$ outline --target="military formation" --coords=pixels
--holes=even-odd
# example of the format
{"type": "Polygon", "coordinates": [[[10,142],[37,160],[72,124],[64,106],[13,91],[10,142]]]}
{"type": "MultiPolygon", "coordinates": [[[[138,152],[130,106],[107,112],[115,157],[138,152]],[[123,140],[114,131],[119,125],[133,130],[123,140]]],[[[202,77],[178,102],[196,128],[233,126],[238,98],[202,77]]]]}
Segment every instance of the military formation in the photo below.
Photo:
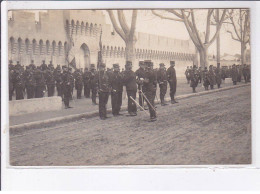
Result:
{"type": "Polygon", "coordinates": [[[224,66],[220,67],[220,65],[218,62],[217,67],[212,65],[209,66],[209,70],[206,66],[203,70],[201,67],[198,68],[194,65],[186,68],[185,75],[188,83],[192,89],[192,90],[195,94],[196,90],[196,86],[197,87],[199,83],[202,83],[205,89],[206,90],[210,89],[214,89],[215,84],[217,88],[220,88],[223,80],[224,82],[226,78],[231,78],[234,86],[238,83],[236,82],[241,82],[243,77],[245,83],[250,82],[250,76],[251,78],[250,71],[251,73],[250,66],[251,65],[240,65],[232,64],[234,65],[228,67],[224,66]]]}
{"type": "MultiPolygon", "coordinates": [[[[76,92],[77,99],[81,99],[83,94],[86,99],[91,97],[93,105],[99,105],[99,118],[103,120],[108,119],[106,105],[111,94],[112,115],[116,117],[121,115],[120,112],[122,104],[123,92],[123,87],[125,87],[128,101],[128,116],[137,116],[137,110],[138,108],[150,116],[150,121],[156,121],[157,118],[155,102],[157,87],[159,85],[161,106],[166,106],[165,97],[168,87],[170,88],[170,96],[172,104],[178,103],[175,99],[177,81],[175,67],[175,61],[170,61],[170,66],[167,70],[164,63],[159,64],[159,69],[154,69],[154,65],[151,60],[139,61],[139,69],[132,71],[132,61],[127,61],[124,69],[120,70],[119,64],[114,64],[112,69],[106,68],[106,64],[100,63],[96,69],[95,64],[91,64],[89,69],[74,69],[73,73],[71,67],[58,65],[55,69],[51,60],[48,66],[43,60],[41,66],[35,66],[33,59],[30,65],[23,67],[18,60],[16,66],[9,60],[9,100],[12,100],[15,92],[16,100],[20,100],[26,97],[29,99],[34,98],[41,98],[45,96],[49,97],[54,96],[56,87],[57,95],[61,97],[64,103],[66,109],[71,108],[70,101],[72,100],[74,88],[76,92]],[[137,94],[139,98],[138,103],[136,99],[137,94]],[[100,99],[97,104],[96,98],[100,99]]],[[[199,83],[203,84],[205,90],[214,89],[215,84],[220,89],[222,81],[228,78],[232,78],[234,86],[244,78],[245,82],[250,82],[250,65],[234,65],[231,67],[222,66],[221,69],[219,63],[216,68],[210,64],[209,69],[193,66],[187,67],[185,73],[187,82],[195,93],[199,83]]]]}

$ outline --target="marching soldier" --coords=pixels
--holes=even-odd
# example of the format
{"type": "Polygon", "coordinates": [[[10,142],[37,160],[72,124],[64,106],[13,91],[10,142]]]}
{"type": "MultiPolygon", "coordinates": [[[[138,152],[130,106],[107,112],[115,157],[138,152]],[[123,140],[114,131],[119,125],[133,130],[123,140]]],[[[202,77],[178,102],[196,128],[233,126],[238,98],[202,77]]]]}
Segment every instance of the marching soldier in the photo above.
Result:
{"type": "Polygon", "coordinates": [[[207,90],[208,90],[209,85],[210,85],[208,77],[208,72],[207,67],[205,67],[203,73],[203,85],[206,91],[207,90]]]}
{"type": "Polygon", "coordinates": [[[210,86],[211,89],[214,89],[215,82],[216,82],[215,78],[215,74],[213,69],[213,65],[210,65],[209,68],[208,75],[208,79],[210,86]]]}
{"type": "Polygon", "coordinates": [[[89,73],[90,77],[89,75],[90,85],[92,102],[93,105],[97,105],[96,100],[97,93],[98,83],[98,78],[97,73],[95,69],[95,65],[93,64],[91,64],[90,69],[90,75],[89,73]]]}
{"type": "Polygon", "coordinates": [[[30,67],[29,65],[29,69],[27,73],[25,86],[26,86],[27,95],[27,99],[29,99],[34,98],[35,88],[36,83],[33,70],[31,65],[30,67]]]}
{"type": "Polygon", "coordinates": [[[135,72],[132,71],[132,63],[131,61],[127,61],[125,66],[125,70],[123,76],[123,80],[124,84],[126,87],[127,94],[128,98],[128,112],[130,116],[136,116],[137,114],[137,108],[135,102],[130,98],[136,99],[137,86],[136,83],[136,76],[135,72]]]}
{"type": "Polygon", "coordinates": [[[62,91],[64,98],[65,109],[69,108],[73,108],[69,106],[69,102],[71,95],[71,85],[70,74],[68,70],[67,66],[63,66],[62,81],[62,91]]]}
{"type": "Polygon", "coordinates": [[[185,71],[185,75],[187,80],[187,84],[189,84],[190,80],[190,74],[189,76],[190,70],[188,65],[187,68],[185,71]]]}
{"type": "Polygon", "coordinates": [[[179,102],[175,101],[174,95],[175,97],[177,83],[176,72],[174,67],[175,65],[175,61],[170,61],[170,66],[167,70],[167,81],[169,82],[170,90],[171,103],[174,104],[174,103],[178,103],[179,102]]]}
{"type": "Polygon", "coordinates": [[[55,70],[54,75],[54,76],[56,83],[56,87],[58,95],[57,93],[57,95],[63,98],[62,93],[62,74],[61,70],[60,65],[58,65],[55,70]]]}
{"type": "Polygon", "coordinates": [[[48,93],[48,97],[50,97],[54,96],[55,84],[55,79],[54,72],[51,65],[50,63],[46,71],[46,81],[48,93]]]}
{"type": "Polygon", "coordinates": [[[141,92],[142,92],[143,82],[145,75],[145,65],[143,61],[139,61],[139,69],[135,72],[136,76],[136,81],[138,85],[139,100],[139,104],[142,108],[144,106],[143,102],[144,102],[143,96],[141,92]]]}
{"type": "Polygon", "coordinates": [[[85,68],[85,70],[83,74],[84,91],[84,96],[87,98],[91,97],[90,96],[90,71],[89,73],[88,68],[85,68]]]}
{"type": "Polygon", "coordinates": [[[164,100],[165,95],[167,91],[167,75],[164,63],[160,63],[160,67],[158,71],[157,72],[157,81],[159,85],[160,89],[160,94],[161,106],[163,106],[167,105],[164,100]]]}
{"type": "Polygon", "coordinates": [[[233,64],[231,74],[232,79],[233,83],[233,85],[236,85],[237,84],[238,76],[238,72],[237,68],[235,64],[233,64]]]}
{"type": "Polygon", "coordinates": [[[196,88],[198,85],[199,79],[199,75],[197,69],[198,68],[194,65],[192,70],[191,71],[190,77],[191,79],[190,87],[192,87],[193,91],[193,93],[196,93],[196,88]]]}
{"type": "Polygon", "coordinates": [[[81,97],[83,86],[83,79],[81,71],[78,69],[77,69],[74,74],[75,78],[75,88],[77,91],[77,99],[81,99],[81,97]]]}
{"type": "Polygon", "coordinates": [[[99,101],[99,113],[100,119],[104,120],[109,117],[107,117],[107,111],[106,106],[108,101],[109,95],[109,91],[110,93],[111,88],[109,80],[109,76],[108,75],[106,71],[105,73],[105,67],[106,67],[104,63],[101,63],[99,67],[99,71],[96,75],[98,78],[98,83],[99,101]]]}
{"type": "Polygon", "coordinates": [[[120,115],[119,112],[121,108],[122,102],[123,83],[123,79],[121,73],[120,74],[120,69],[119,64],[113,64],[113,68],[114,70],[112,74],[110,76],[111,94],[112,113],[115,117],[116,116],[120,115]]]}
{"type": "Polygon", "coordinates": [[[144,97],[148,105],[150,114],[150,121],[156,121],[156,113],[155,106],[154,102],[156,94],[156,90],[157,80],[155,71],[153,69],[153,63],[150,61],[145,61],[145,62],[147,65],[145,76],[144,83],[143,87],[144,97]]]}
{"type": "Polygon", "coordinates": [[[221,76],[220,63],[216,69],[215,68],[216,82],[219,89],[222,82],[221,76]]]}

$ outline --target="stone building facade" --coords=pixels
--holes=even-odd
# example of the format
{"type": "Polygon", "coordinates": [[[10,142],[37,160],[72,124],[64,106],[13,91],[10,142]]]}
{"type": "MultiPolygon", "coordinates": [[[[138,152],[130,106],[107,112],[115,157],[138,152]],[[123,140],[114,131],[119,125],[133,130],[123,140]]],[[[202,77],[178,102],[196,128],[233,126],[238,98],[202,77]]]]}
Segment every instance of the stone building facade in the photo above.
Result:
{"type": "MultiPolygon", "coordinates": [[[[112,63],[119,63],[122,68],[125,63],[125,43],[113,29],[111,25],[105,22],[105,16],[102,10],[51,10],[44,12],[39,12],[39,17],[37,21],[35,18],[35,13],[26,11],[11,11],[8,23],[8,35],[9,39],[8,44],[8,58],[14,61],[19,61],[23,65],[28,65],[32,59],[36,65],[40,65],[43,59],[48,64],[51,59],[55,67],[57,64],[64,65],[68,64],[66,54],[75,57],[77,67],[86,68],[92,63],[96,64],[99,47],[100,34],[102,28],[102,56],[108,67],[112,67],[112,63]],[[73,39],[73,48],[69,50],[69,41],[73,39]]],[[[134,70],[139,66],[137,61],[151,59],[157,68],[159,63],[164,62],[167,66],[170,60],[175,60],[177,69],[183,72],[187,65],[192,65],[195,55],[195,49],[191,40],[182,40],[164,37],[140,32],[136,32],[137,41],[135,47],[135,53],[134,70]]]]}

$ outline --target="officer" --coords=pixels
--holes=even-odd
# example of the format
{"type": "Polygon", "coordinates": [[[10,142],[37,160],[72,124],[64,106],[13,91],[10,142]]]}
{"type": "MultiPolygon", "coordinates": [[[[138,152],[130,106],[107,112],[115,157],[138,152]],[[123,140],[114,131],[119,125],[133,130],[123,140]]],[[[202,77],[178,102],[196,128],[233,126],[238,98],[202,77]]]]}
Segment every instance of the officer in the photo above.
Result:
{"type": "Polygon", "coordinates": [[[84,71],[83,76],[84,90],[84,96],[87,98],[91,97],[90,96],[90,71],[89,73],[88,68],[85,68],[84,71]]]}
{"type": "Polygon", "coordinates": [[[144,61],[139,61],[139,68],[140,69],[136,70],[135,75],[136,73],[136,81],[138,85],[139,101],[139,105],[143,107],[144,106],[143,102],[144,102],[143,96],[141,91],[142,91],[143,82],[145,75],[145,66],[144,61]]]}
{"type": "Polygon", "coordinates": [[[100,119],[104,120],[109,117],[107,117],[107,111],[106,106],[108,101],[109,95],[109,93],[111,89],[109,78],[109,77],[106,71],[105,70],[106,66],[103,62],[99,67],[99,71],[97,75],[96,73],[96,77],[98,77],[98,84],[99,102],[99,113],[100,119]]]}
{"type": "Polygon", "coordinates": [[[156,121],[156,114],[154,101],[156,94],[156,90],[157,80],[155,71],[153,69],[153,63],[149,60],[145,61],[146,66],[147,65],[144,82],[143,88],[144,96],[145,94],[145,99],[148,105],[150,114],[150,121],[156,121]]]}
{"type": "Polygon", "coordinates": [[[189,84],[190,80],[189,71],[190,73],[189,67],[188,65],[185,71],[185,75],[187,80],[187,84],[189,84]]]}
{"type": "Polygon", "coordinates": [[[216,70],[215,68],[216,83],[218,87],[219,89],[222,82],[222,78],[221,80],[222,75],[221,77],[220,62],[217,66],[216,70]]]}
{"type": "Polygon", "coordinates": [[[34,67],[30,66],[29,65],[29,69],[27,73],[25,85],[26,86],[27,96],[28,99],[34,98],[35,89],[36,83],[34,75],[34,72],[32,68],[34,67]]]}
{"type": "Polygon", "coordinates": [[[233,85],[237,85],[238,77],[238,72],[237,68],[235,64],[233,64],[231,74],[232,79],[233,83],[233,85]]]}
{"type": "Polygon", "coordinates": [[[121,108],[122,102],[123,83],[122,73],[121,75],[120,70],[119,64],[113,64],[113,72],[110,76],[111,93],[111,99],[112,109],[112,113],[115,117],[116,116],[120,115],[119,112],[121,108]]]}
{"type": "Polygon", "coordinates": [[[70,74],[68,70],[67,66],[63,66],[62,69],[63,67],[62,78],[62,91],[64,98],[65,109],[69,108],[73,108],[69,106],[69,102],[71,95],[71,85],[70,87],[71,82],[70,78],[70,74]]]}
{"type": "Polygon", "coordinates": [[[69,70],[68,74],[69,72],[70,79],[71,93],[70,100],[72,100],[72,98],[74,91],[74,86],[75,82],[73,72],[72,74],[72,69],[70,66],[68,70],[69,70]]]}
{"type": "Polygon", "coordinates": [[[207,67],[205,67],[203,73],[203,85],[206,91],[207,90],[208,90],[209,85],[210,85],[208,76],[208,72],[207,67]]]}
{"type": "Polygon", "coordinates": [[[40,67],[38,66],[35,72],[35,79],[36,83],[35,90],[35,98],[42,98],[44,95],[45,89],[46,91],[45,81],[44,74],[40,67]]]}
{"type": "Polygon", "coordinates": [[[98,85],[98,78],[97,73],[95,69],[95,64],[91,64],[90,68],[90,72],[89,76],[90,84],[91,93],[92,103],[93,105],[97,105],[96,100],[98,85]]]}
{"type": "Polygon", "coordinates": [[[74,74],[75,78],[75,88],[77,91],[77,99],[81,99],[81,97],[83,86],[83,76],[80,70],[78,69],[77,69],[74,74]]]}
{"type": "Polygon", "coordinates": [[[194,65],[192,70],[191,71],[190,77],[191,79],[190,87],[192,87],[193,91],[192,89],[193,93],[196,93],[196,88],[198,85],[199,79],[199,75],[196,65],[194,65]]]}
{"type": "Polygon", "coordinates": [[[215,78],[215,74],[213,69],[213,65],[211,65],[209,66],[208,79],[210,86],[211,89],[214,89],[215,81],[216,83],[215,78]]]}
{"type": "Polygon", "coordinates": [[[176,92],[177,81],[175,67],[174,69],[175,63],[175,61],[170,61],[170,66],[167,70],[167,80],[169,84],[170,88],[170,92],[171,102],[172,104],[177,103],[178,103],[175,99],[174,97],[176,92]]]}
{"type": "Polygon", "coordinates": [[[54,96],[55,84],[55,78],[54,73],[51,62],[48,66],[47,70],[46,71],[46,81],[48,93],[48,97],[50,97],[54,96]]]}
{"type": "Polygon", "coordinates": [[[167,91],[167,76],[166,69],[164,63],[159,63],[160,67],[158,71],[157,72],[157,81],[159,85],[160,89],[160,94],[161,106],[163,106],[168,105],[165,102],[164,98],[167,91]]]}
{"type": "Polygon", "coordinates": [[[54,76],[56,84],[57,93],[58,93],[57,95],[63,98],[62,91],[62,74],[60,65],[57,65],[57,66],[54,72],[54,76]]]}
{"type": "Polygon", "coordinates": [[[137,86],[136,83],[136,76],[135,72],[132,71],[132,62],[130,61],[126,61],[125,70],[123,76],[123,80],[124,84],[126,87],[127,94],[128,98],[128,112],[130,116],[136,116],[137,114],[137,108],[135,102],[130,98],[136,99],[137,86]]]}

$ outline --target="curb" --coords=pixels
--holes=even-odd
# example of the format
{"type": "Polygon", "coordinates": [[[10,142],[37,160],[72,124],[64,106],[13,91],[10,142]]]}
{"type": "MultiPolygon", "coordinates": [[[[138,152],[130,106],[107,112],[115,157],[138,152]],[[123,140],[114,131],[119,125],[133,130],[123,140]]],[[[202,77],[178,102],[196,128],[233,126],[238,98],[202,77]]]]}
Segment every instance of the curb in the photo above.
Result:
{"type": "MultiPolygon", "coordinates": [[[[39,127],[45,128],[46,127],[55,125],[70,121],[72,121],[84,118],[91,118],[96,117],[99,115],[98,111],[92,111],[94,112],[89,112],[71,115],[49,119],[48,120],[38,121],[26,123],[15,125],[9,127],[10,132],[14,132],[19,131],[22,129],[24,130],[26,129],[30,129],[34,128],[39,127]]],[[[181,96],[176,96],[176,100],[185,99],[192,97],[200,96],[228,90],[243,87],[251,85],[249,84],[251,83],[247,84],[239,85],[229,87],[211,90],[195,93],[180,95],[181,96]]],[[[127,110],[127,106],[122,106],[121,110],[127,110]]],[[[107,109],[107,113],[111,113],[112,112],[112,108],[107,109]]],[[[170,98],[166,98],[165,100],[170,102],[170,98]]],[[[160,103],[159,101],[155,101],[156,104],[160,103]]]]}

